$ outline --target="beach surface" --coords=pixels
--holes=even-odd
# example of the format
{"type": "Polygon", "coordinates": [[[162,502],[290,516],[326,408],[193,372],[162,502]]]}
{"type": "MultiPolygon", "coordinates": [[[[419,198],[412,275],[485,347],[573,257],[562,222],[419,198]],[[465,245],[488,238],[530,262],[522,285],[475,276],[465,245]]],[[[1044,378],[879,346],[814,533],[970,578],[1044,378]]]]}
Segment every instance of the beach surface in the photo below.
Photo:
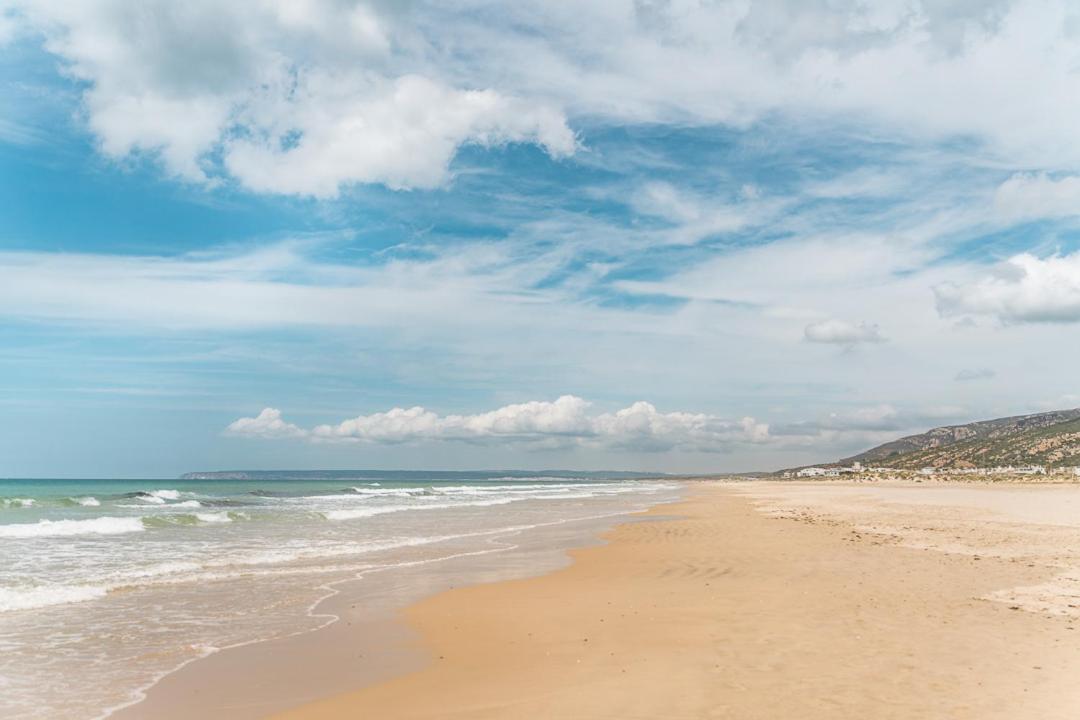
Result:
{"type": "Polygon", "coordinates": [[[606,544],[572,551],[572,565],[540,577],[455,588],[420,601],[403,614],[419,639],[423,661],[418,669],[275,715],[281,720],[319,720],[356,717],[421,718],[1059,718],[1080,718],[1080,603],[1075,584],[1080,574],[1080,515],[1080,487],[876,487],[829,483],[694,483],[686,501],[656,507],[640,521],[622,524],[606,534],[606,544]]]}

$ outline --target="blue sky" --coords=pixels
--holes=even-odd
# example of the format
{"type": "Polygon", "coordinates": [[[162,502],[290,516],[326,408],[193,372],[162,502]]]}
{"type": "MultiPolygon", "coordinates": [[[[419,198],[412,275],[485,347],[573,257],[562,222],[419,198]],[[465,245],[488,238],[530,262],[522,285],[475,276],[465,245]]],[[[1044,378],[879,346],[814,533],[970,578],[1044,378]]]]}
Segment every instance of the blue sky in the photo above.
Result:
{"type": "Polygon", "coordinates": [[[586,2],[571,11],[551,3],[413,2],[204,3],[7,1],[0,10],[0,476],[168,476],[196,468],[555,467],[707,471],[773,468],[838,457],[903,434],[946,423],[1080,405],[1074,362],[1080,341],[1079,150],[1080,11],[1063,2],[586,2]]]}

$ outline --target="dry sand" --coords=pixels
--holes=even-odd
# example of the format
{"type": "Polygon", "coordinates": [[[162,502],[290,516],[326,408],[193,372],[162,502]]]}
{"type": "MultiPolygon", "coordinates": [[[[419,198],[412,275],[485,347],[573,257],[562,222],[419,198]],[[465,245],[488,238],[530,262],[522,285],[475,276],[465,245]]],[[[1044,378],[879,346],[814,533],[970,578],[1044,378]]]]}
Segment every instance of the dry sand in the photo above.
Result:
{"type": "MultiPolygon", "coordinates": [[[[405,618],[427,643],[432,658],[426,668],[366,688],[300,707],[276,717],[291,720],[339,718],[894,718],[1080,718],[1080,624],[1066,599],[1048,611],[1001,596],[1018,587],[1041,587],[1068,573],[1080,552],[1076,526],[1008,516],[975,502],[926,495],[933,489],[912,487],[885,499],[847,485],[743,484],[702,484],[686,502],[654,509],[657,520],[623,524],[608,534],[609,544],[575,551],[573,566],[538,578],[453,589],[411,606],[405,618]]],[[[1061,497],[1038,501],[1057,508],[1061,497]]]]}

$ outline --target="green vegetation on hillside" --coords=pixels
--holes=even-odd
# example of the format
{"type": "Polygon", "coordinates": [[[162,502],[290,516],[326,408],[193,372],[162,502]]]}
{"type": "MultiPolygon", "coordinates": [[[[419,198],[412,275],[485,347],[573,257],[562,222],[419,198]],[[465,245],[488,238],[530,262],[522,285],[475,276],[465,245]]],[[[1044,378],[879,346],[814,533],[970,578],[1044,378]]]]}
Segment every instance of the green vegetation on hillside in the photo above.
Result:
{"type": "Polygon", "coordinates": [[[845,465],[853,462],[904,469],[918,469],[924,467],[947,468],[974,468],[1037,465],[1052,467],[1080,465],[1080,409],[1013,417],[934,429],[922,434],[902,438],[841,461],[845,465]]]}

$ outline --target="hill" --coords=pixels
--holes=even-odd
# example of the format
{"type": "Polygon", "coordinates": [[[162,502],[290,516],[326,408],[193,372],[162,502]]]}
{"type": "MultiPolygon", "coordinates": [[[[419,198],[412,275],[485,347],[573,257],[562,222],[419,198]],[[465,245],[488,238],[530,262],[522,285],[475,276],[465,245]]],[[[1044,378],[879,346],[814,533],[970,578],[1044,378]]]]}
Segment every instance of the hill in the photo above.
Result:
{"type": "Polygon", "coordinates": [[[1080,408],[996,419],[936,428],[924,433],[901,438],[840,461],[845,466],[854,462],[905,469],[918,469],[923,467],[960,468],[1034,465],[1055,466],[1080,466],[1080,408]]]}

